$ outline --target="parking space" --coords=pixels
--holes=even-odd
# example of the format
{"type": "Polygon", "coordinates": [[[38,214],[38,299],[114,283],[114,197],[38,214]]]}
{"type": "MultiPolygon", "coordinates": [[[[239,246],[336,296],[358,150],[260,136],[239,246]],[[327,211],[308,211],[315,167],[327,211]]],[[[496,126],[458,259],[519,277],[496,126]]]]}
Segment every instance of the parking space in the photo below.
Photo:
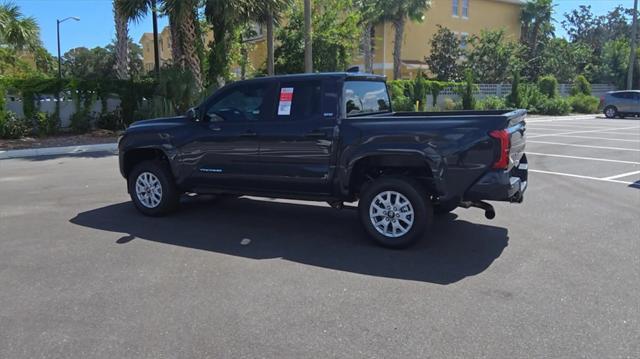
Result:
{"type": "Polygon", "coordinates": [[[621,119],[611,120],[595,115],[589,118],[583,116],[574,118],[540,119],[533,118],[527,121],[527,151],[529,155],[530,171],[552,176],[560,176],[593,181],[618,183],[623,185],[640,186],[640,120],[634,119],[621,119]]]}
{"type": "Polygon", "coordinates": [[[532,119],[527,122],[530,140],[592,146],[576,147],[535,142],[528,144],[530,167],[529,186],[523,204],[495,203],[497,217],[489,221],[479,209],[458,209],[435,220],[430,234],[417,245],[405,250],[389,250],[370,244],[358,222],[357,213],[349,208],[339,211],[320,203],[245,197],[220,201],[209,198],[186,197],[179,212],[163,218],[143,217],[133,208],[118,170],[117,157],[109,154],[83,154],[67,157],[0,160],[0,358],[170,358],[174,357],[255,358],[521,358],[637,358],[640,352],[639,285],[640,190],[633,185],[640,177],[640,152],[597,147],[636,149],[640,146],[640,121],[592,119],[532,119]],[[634,141],[602,142],[598,139],[552,136],[561,131],[592,137],[608,137],[617,132],[634,141]]]}

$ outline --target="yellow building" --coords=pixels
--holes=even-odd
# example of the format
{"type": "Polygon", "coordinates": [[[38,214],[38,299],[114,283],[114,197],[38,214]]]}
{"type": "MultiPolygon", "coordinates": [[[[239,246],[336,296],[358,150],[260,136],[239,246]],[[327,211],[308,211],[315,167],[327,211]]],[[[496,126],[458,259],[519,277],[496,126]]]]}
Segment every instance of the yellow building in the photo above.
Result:
{"type": "MultiPolygon", "coordinates": [[[[252,38],[246,40],[250,45],[251,50],[248,56],[252,69],[258,69],[264,66],[267,54],[265,36],[265,31],[262,26],[255,24],[252,29],[256,35],[252,38]]],[[[171,36],[169,27],[165,27],[158,35],[160,66],[171,63],[172,59],[171,41],[171,36]]],[[[143,50],[143,66],[146,71],[153,71],[154,67],[154,58],[153,33],[144,33],[139,41],[143,50]]],[[[214,40],[212,31],[208,31],[202,35],[205,46],[214,40]]],[[[232,69],[238,77],[240,74],[240,68],[236,64],[232,69]]]]}
{"type": "MultiPolygon", "coordinates": [[[[510,39],[517,41],[520,36],[520,19],[522,0],[431,0],[431,8],[425,13],[423,22],[407,22],[405,29],[401,58],[402,62],[401,70],[403,78],[412,78],[419,72],[428,72],[428,67],[425,62],[425,58],[429,55],[431,46],[430,41],[437,30],[437,25],[448,28],[460,37],[462,46],[466,46],[466,38],[472,35],[478,35],[482,29],[497,29],[504,28],[510,39]]],[[[383,74],[392,79],[393,71],[393,59],[394,29],[391,23],[387,22],[376,26],[375,31],[373,68],[375,73],[383,74]]],[[[353,63],[362,67],[362,58],[356,58],[353,63]]]]}
{"type": "MultiPolygon", "coordinates": [[[[437,24],[445,27],[457,34],[462,41],[462,46],[466,46],[466,40],[469,36],[479,34],[482,29],[505,29],[509,38],[516,42],[520,36],[520,21],[521,7],[526,0],[431,0],[431,8],[425,13],[423,22],[407,22],[405,31],[401,57],[402,63],[401,70],[403,78],[412,78],[419,72],[428,72],[428,68],[424,60],[430,51],[430,41],[437,30],[437,24]]],[[[391,78],[393,74],[393,53],[394,31],[391,23],[386,22],[375,27],[374,54],[374,73],[383,74],[391,78]]],[[[254,69],[263,68],[266,60],[266,41],[262,27],[255,25],[256,38],[251,39],[252,49],[248,57],[254,69]]],[[[153,70],[153,37],[151,33],[145,33],[140,40],[143,49],[145,69],[153,70]]],[[[160,35],[159,43],[161,64],[171,61],[171,42],[169,29],[165,28],[160,35]]],[[[362,66],[363,62],[359,55],[354,60],[354,65],[362,66]]],[[[205,43],[212,41],[212,33],[207,33],[205,37],[205,43]]],[[[239,74],[239,67],[233,66],[234,73],[239,74]]]]}

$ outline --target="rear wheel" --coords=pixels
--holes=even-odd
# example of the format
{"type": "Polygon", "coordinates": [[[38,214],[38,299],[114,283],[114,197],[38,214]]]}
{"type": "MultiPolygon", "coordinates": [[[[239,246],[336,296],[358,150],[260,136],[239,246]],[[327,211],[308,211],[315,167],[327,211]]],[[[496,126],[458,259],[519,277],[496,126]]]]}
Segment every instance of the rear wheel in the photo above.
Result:
{"type": "Polygon", "coordinates": [[[604,114],[607,118],[611,119],[615,118],[618,114],[617,108],[613,106],[606,106],[604,110],[604,114]]]}
{"type": "Polygon", "coordinates": [[[401,177],[382,177],[365,187],[361,195],[359,203],[359,213],[362,224],[371,238],[385,247],[400,248],[406,247],[414,243],[423,236],[427,227],[432,223],[433,211],[431,204],[425,191],[420,184],[410,179],[401,177]]]}
{"type": "Polygon", "coordinates": [[[160,216],[168,213],[176,209],[178,205],[180,194],[177,189],[170,171],[164,163],[157,161],[144,161],[134,167],[128,178],[128,187],[131,198],[138,210],[142,213],[149,216],[160,216]]]}

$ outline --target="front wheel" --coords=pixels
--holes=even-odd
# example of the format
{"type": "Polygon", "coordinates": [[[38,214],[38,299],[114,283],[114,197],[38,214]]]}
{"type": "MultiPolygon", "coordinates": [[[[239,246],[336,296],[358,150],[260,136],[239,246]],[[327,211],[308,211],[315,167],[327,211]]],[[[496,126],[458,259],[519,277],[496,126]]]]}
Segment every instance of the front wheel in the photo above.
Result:
{"type": "Polygon", "coordinates": [[[612,106],[607,106],[604,110],[604,114],[607,118],[611,119],[615,118],[618,114],[616,107],[612,106]]]}
{"type": "Polygon", "coordinates": [[[433,211],[429,198],[421,185],[411,179],[399,177],[381,177],[363,189],[359,203],[359,213],[361,221],[365,229],[372,239],[385,247],[398,248],[406,247],[414,243],[423,236],[428,226],[432,223],[433,211]]]}
{"type": "Polygon", "coordinates": [[[165,164],[157,161],[146,161],[135,166],[128,177],[128,187],[130,195],[137,209],[142,213],[149,216],[160,216],[168,213],[176,209],[178,205],[180,195],[174,183],[172,175],[165,164]]]}

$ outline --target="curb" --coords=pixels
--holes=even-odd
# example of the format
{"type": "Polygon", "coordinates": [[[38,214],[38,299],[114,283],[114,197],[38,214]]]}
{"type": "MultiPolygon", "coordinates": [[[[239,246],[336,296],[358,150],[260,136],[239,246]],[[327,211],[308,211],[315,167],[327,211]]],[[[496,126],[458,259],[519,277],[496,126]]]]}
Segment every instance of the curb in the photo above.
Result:
{"type": "Polygon", "coordinates": [[[0,160],[5,159],[23,158],[45,156],[70,155],[98,152],[111,152],[115,153],[117,150],[117,143],[108,143],[106,144],[87,145],[73,146],[59,147],[39,148],[29,149],[0,151],[0,160]]]}

